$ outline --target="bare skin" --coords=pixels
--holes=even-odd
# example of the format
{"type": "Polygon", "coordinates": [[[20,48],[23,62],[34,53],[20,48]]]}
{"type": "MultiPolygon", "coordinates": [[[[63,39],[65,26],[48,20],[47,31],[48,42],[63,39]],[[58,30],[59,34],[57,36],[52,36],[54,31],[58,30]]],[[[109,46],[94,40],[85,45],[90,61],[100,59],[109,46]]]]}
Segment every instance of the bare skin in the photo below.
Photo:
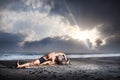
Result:
{"type": "MultiPolygon", "coordinates": [[[[38,59],[22,64],[19,64],[19,62],[17,62],[17,68],[22,68],[32,66],[37,66],[48,65],[52,65],[56,64],[56,60],[61,61],[59,60],[63,60],[58,56],[63,56],[67,62],[67,57],[66,57],[65,53],[60,52],[56,53],[54,52],[50,52],[52,53],[49,53],[42,57],[45,61],[45,62],[40,63],[42,62],[38,59]]],[[[67,64],[69,63],[65,63],[67,64]]]]}

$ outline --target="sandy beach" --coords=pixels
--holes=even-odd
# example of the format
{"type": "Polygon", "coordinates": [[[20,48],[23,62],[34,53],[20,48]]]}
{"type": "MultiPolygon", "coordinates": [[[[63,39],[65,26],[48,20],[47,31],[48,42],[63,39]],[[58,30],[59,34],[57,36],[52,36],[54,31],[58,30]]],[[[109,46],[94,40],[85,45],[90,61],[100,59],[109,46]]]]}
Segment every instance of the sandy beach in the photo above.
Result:
{"type": "MultiPolygon", "coordinates": [[[[1,60],[0,63],[0,80],[120,80],[120,64],[119,62],[120,58],[109,59],[99,58],[88,58],[84,59],[71,59],[71,64],[69,65],[62,65],[46,66],[42,66],[34,68],[33,67],[24,69],[16,69],[15,67],[17,60],[1,60]]],[[[20,60],[20,63],[23,63],[29,61],[31,60],[20,60]]]]}

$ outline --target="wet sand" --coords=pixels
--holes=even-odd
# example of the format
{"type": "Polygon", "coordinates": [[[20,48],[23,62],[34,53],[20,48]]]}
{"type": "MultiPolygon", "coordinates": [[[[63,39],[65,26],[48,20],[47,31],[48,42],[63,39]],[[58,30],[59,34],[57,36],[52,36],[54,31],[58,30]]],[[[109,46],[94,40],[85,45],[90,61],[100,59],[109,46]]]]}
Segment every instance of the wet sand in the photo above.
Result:
{"type": "MultiPolygon", "coordinates": [[[[71,64],[69,65],[62,65],[46,66],[42,66],[34,68],[33,67],[24,69],[16,69],[15,67],[17,60],[1,61],[0,62],[0,80],[120,80],[120,64],[119,62],[120,58],[112,58],[108,59],[104,58],[87,58],[85,59],[71,59],[71,64]]],[[[31,60],[20,60],[20,63],[23,63],[29,61],[31,60]]]]}

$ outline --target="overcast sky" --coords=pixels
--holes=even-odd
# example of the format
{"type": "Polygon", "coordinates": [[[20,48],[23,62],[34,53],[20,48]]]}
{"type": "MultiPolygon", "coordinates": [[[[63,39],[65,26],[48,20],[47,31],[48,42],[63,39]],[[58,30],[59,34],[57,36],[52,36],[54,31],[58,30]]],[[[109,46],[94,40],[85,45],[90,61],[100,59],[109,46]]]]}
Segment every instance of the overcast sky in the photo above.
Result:
{"type": "Polygon", "coordinates": [[[105,52],[119,52],[120,50],[120,4],[119,0],[0,0],[0,52],[22,52],[20,51],[25,52],[25,51],[29,52],[33,51],[46,52],[54,51],[73,52],[88,52],[92,51],[105,52]]]}

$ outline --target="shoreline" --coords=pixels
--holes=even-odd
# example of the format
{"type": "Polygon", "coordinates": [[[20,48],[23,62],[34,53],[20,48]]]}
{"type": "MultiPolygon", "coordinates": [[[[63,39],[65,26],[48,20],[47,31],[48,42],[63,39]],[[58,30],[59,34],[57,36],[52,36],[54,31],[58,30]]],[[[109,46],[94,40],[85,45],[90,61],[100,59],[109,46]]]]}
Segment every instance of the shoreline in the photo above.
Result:
{"type": "MultiPolygon", "coordinates": [[[[109,59],[105,61],[106,60],[99,58],[101,59],[92,58],[88,58],[86,59],[71,59],[71,64],[69,65],[62,65],[46,66],[41,66],[37,68],[30,68],[20,69],[16,69],[15,67],[17,60],[0,60],[0,79],[3,80],[9,80],[7,79],[14,80],[120,80],[120,65],[119,60],[113,60],[109,59]]],[[[22,63],[27,62],[32,60],[21,60],[18,62],[22,63]]]]}

